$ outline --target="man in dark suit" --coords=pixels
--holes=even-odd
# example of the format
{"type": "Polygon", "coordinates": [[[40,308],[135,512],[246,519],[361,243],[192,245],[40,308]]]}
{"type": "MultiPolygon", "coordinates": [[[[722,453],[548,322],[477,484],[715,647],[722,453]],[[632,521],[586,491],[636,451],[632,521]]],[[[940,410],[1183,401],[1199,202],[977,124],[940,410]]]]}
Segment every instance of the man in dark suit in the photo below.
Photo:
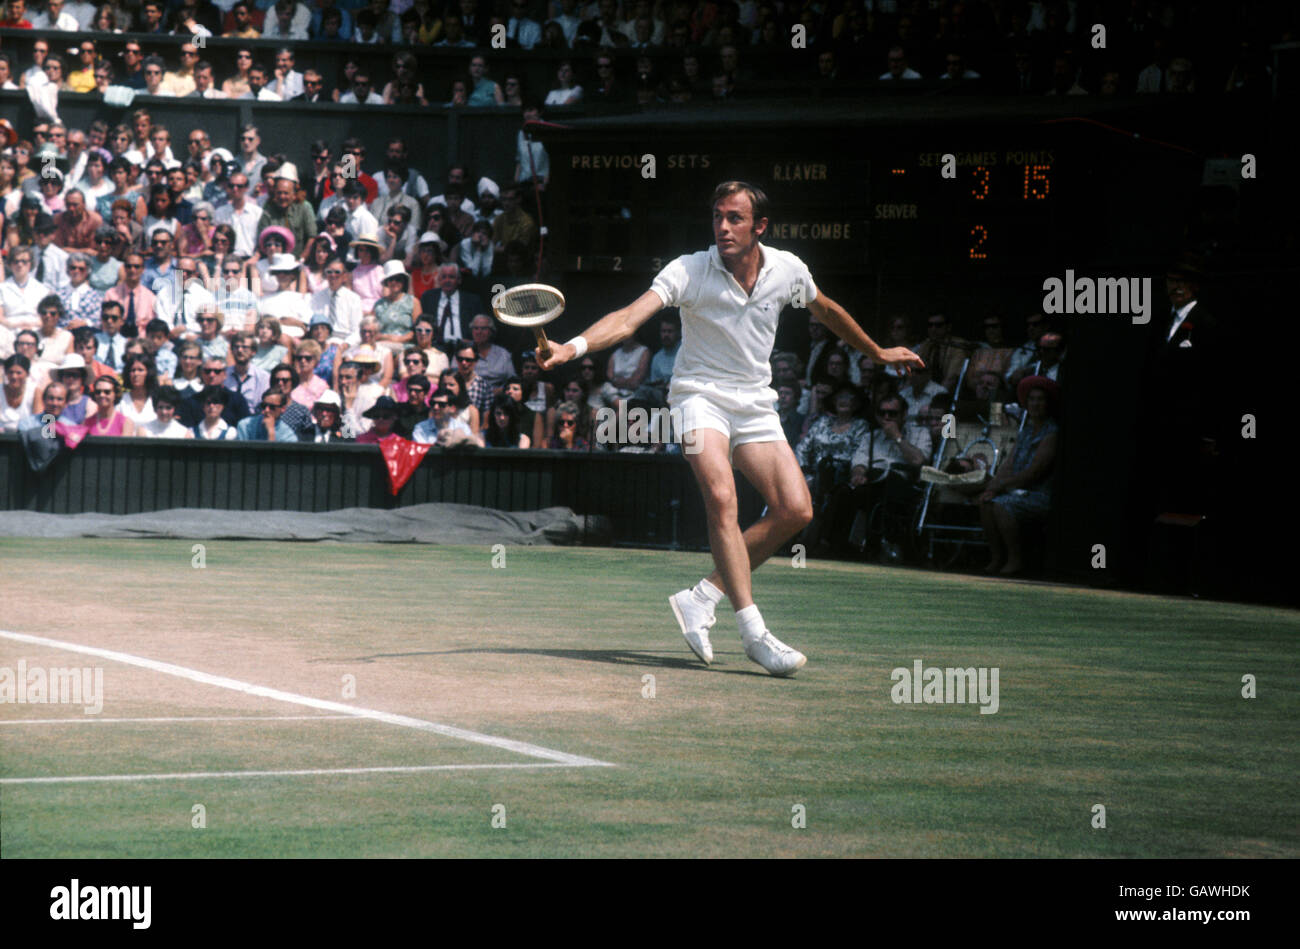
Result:
{"type": "Polygon", "coordinates": [[[1148,324],[1146,394],[1141,407],[1149,422],[1142,434],[1148,450],[1146,470],[1151,476],[1156,501],[1163,511],[1204,514],[1212,493],[1212,477],[1231,407],[1227,403],[1231,388],[1212,385],[1216,377],[1215,360],[1223,358],[1223,334],[1213,314],[1198,300],[1201,278],[1199,270],[1192,264],[1178,264],[1166,276],[1166,291],[1171,306],[1163,317],[1148,324]]]}
{"type": "MultiPolygon", "coordinates": [[[[186,428],[191,428],[203,419],[203,390],[190,389],[186,392],[178,409],[177,418],[186,428]]],[[[233,426],[252,413],[245,397],[237,391],[227,390],[228,398],[222,413],[222,419],[229,425],[233,426]]],[[[227,368],[224,358],[213,357],[204,360],[200,373],[206,389],[209,386],[221,386],[227,368]]]]}
{"type": "Polygon", "coordinates": [[[441,349],[453,344],[458,340],[470,338],[470,321],[478,314],[491,314],[478,295],[460,290],[461,274],[459,267],[453,263],[444,263],[438,270],[438,288],[424,292],[420,300],[422,311],[435,319],[435,336],[441,349]]]}
{"type": "Polygon", "coordinates": [[[324,85],[322,74],[318,70],[308,69],[303,72],[303,92],[291,97],[289,101],[314,103],[319,102],[329,102],[333,101],[324,85]]]}

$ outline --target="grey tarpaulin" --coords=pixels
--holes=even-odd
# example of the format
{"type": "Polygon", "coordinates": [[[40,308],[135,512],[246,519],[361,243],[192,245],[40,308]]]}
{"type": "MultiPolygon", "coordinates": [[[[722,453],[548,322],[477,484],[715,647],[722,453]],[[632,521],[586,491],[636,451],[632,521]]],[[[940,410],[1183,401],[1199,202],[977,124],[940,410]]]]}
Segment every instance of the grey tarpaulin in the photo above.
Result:
{"type": "Polygon", "coordinates": [[[463,544],[500,543],[527,545],[606,543],[612,533],[606,517],[578,515],[566,507],[553,507],[531,512],[508,512],[467,505],[430,503],[391,509],[351,508],[328,512],[238,511],[185,508],[127,515],[88,513],[69,515],[19,511],[0,512],[0,536],[57,538],[61,537],[225,539],[463,544]]]}

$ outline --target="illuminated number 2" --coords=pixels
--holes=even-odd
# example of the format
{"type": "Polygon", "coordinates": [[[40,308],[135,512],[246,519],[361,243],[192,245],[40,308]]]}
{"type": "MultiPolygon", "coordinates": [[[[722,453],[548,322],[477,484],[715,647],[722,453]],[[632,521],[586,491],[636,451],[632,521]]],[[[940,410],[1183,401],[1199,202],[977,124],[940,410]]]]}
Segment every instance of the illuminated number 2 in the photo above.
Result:
{"type": "Polygon", "coordinates": [[[1024,182],[1022,200],[1030,200],[1031,194],[1035,199],[1042,200],[1049,196],[1050,188],[1050,180],[1048,176],[1051,169],[1051,165],[1026,165],[1024,171],[1024,182]]]}
{"type": "Polygon", "coordinates": [[[976,167],[972,173],[977,180],[971,192],[972,196],[977,200],[983,200],[989,195],[989,173],[987,168],[981,165],[976,167]]]}
{"type": "Polygon", "coordinates": [[[982,249],[988,238],[988,233],[986,228],[982,225],[974,225],[970,231],[970,238],[974,242],[969,251],[969,258],[973,260],[987,258],[987,252],[982,249]]]}

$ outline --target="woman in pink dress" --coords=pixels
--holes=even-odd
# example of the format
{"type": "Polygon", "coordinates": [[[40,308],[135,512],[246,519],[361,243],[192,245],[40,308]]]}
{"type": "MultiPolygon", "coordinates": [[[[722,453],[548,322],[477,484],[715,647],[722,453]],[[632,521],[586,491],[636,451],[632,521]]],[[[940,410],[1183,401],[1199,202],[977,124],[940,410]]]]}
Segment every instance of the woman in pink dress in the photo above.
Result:
{"type": "Polygon", "coordinates": [[[116,407],[120,391],[116,377],[108,374],[98,377],[93,388],[93,398],[96,408],[96,412],[85,420],[89,428],[88,436],[109,436],[130,437],[135,435],[135,425],[127,416],[116,407]]]}

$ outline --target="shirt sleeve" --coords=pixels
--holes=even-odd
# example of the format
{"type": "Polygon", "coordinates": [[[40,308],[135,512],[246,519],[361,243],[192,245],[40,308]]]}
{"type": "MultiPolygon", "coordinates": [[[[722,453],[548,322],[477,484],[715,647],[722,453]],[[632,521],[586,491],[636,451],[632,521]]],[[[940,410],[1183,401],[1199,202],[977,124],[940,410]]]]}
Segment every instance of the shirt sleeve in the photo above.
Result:
{"type": "Polygon", "coordinates": [[[662,269],[652,282],[651,288],[661,299],[666,307],[681,307],[689,282],[689,275],[685,257],[678,257],[662,269]]]}
{"type": "Polygon", "coordinates": [[[794,270],[794,278],[792,282],[791,293],[792,299],[795,293],[794,286],[803,287],[804,301],[809,302],[817,298],[818,292],[816,285],[806,264],[799,260],[794,270]]]}

